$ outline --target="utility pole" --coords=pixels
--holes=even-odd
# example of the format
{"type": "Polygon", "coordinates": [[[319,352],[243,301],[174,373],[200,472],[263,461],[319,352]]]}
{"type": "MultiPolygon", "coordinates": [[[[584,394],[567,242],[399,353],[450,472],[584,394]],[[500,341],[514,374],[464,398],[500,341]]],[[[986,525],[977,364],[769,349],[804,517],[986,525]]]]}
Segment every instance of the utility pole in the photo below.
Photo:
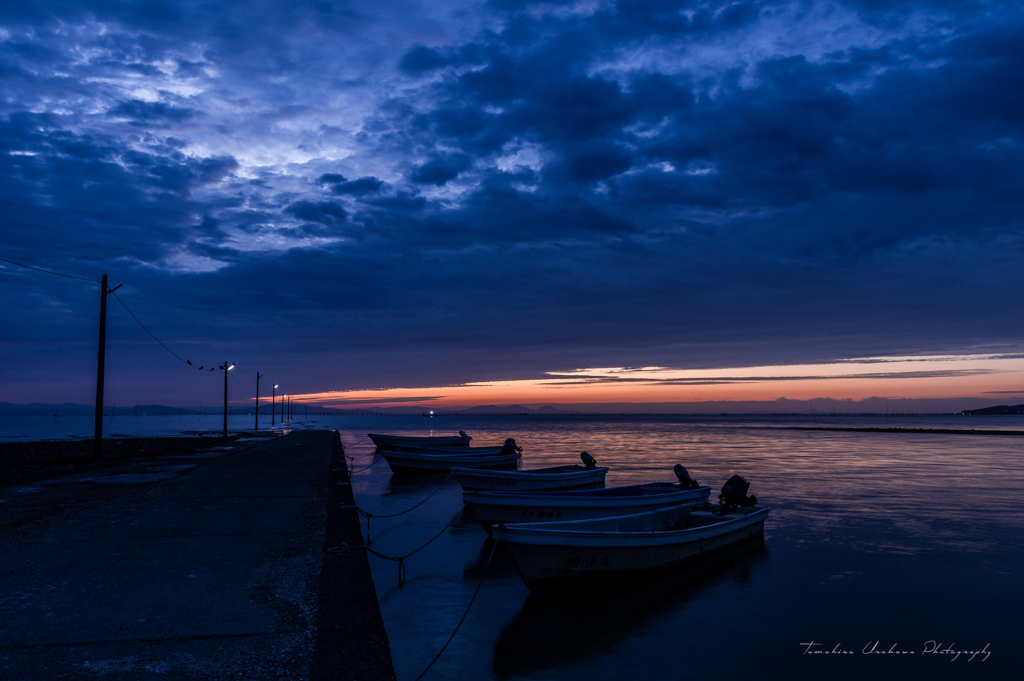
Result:
{"type": "Polygon", "coordinates": [[[281,420],[283,426],[285,422],[285,403],[287,399],[286,393],[282,398],[281,411],[281,420]]]}
{"type": "Polygon", "coordinates": [[[225,361],[224,365],[220,366],[219,368],[225,371],[224,378],[224,398],[223,421],[223,437],[227,438],[228,430],[228,373],[235,365],[225,361]]]}
{"type": "Polygon", "coordinates": [[[98,460],[102,455],[102,425],[104,389],[105,341],[107,284],[108,280],[107,274],[103,274],[101,280],[101,292],[100,315],[98,359],[96,393],[96,407],[94,429],[93,458],[98,460]]]}
{"type": "Polygon", "coordinates": [[[99,334],[95,415],[94,428],[93,458],[98,460],[102,455],[102,426],[104,391],[105,353],[106,309],[107,294],[121,287],[120,285],[108,291],[108,276],[104,273],[101,278],[101,290],[99,334]]]}
{"type": "Polygon", "coordinates": [[[259,402],[259,382],[261,375],[257,370],[256,375],[256,406],[255,425],[254,432],[258,431],[259,402]]]}

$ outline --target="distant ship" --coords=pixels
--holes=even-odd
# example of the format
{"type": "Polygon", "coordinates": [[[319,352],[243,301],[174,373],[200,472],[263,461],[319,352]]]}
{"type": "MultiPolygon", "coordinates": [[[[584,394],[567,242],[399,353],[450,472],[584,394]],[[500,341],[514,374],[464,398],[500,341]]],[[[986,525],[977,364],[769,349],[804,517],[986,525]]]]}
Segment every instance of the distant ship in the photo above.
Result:
{"type": "Polygon", "coordinates": [[[439,415],[440,414],[435,414],[432,410],[428,412],[425,412],[421,415],[424,417],[438,417],[439,415]]]}

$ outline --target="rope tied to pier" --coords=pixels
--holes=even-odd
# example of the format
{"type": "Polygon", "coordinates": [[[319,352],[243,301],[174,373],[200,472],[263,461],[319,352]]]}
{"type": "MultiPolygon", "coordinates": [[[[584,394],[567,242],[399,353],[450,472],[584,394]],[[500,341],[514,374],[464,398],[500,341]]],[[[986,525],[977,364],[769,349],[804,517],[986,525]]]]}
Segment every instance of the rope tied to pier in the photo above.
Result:
{"type": "MultiPolygon", "coordinates": [[[[358,456],[359,457],[351,457],[346,455],[346,457],[352,460],[359,458],[364,458],[368,456],[372,456],[377,452],[371,452],[370,454],[358,456]]],[[[368,438],[365,436],[351,446],[356,447],[368,438]]]]}
{"type": "Polygon", "coordinates": [[[432,492],[419,502],[413,506],[400,512],[388,514],[372,514],[360,508],[354,504],[342,504],[342,509],[355,509],[362,515],[367,518],[375,517],[380,518],[387,518],[399,516],[409,512],[417,508],[428,500],[442,488],[451,478],[455,472],[450,472],[442,482],[438,484],[432,492]]]}
{"type": "Polygon", "coordinates": [[[450,472],[448,476],[428,495],[415,505],[401,512],[389,514],[372,514],[360,508],[355,504],[341,504],[341,509],[353,509],[367,519],[367,537],[366,544],[372,543],[370,539],[370,519],[374,517],[381,518],[388,518],[400,516],[417,508],[428,500],[442,488],[451,478],[454,472],[450,472]]]}
{"type": "Polygon", "coordinates": [[[499,540],[494,540],[490,554],[486,563],[479,582],[463,614],[452,633],[448,639],[433,659],[421,673],[416,677],[415,681],[420,681],[441,656],[455,636],[468,614],[482,586],[499,540]]]}
{"type": "Polygon", "coordinates": [[[374,459],[374,461],[367,466],[360,469],[356,470],[355,469],[350,471],[350,476],[356,473],[362,472],[371,468],[384,457],[379,457],[374,459]]]}
{"type": "Polygon", "coordinates": [[[462,512],[462,508],[445,524],[440,531],[424,544],[413,551],[403,556],[389,556],[376,551],[366,544],[356,545],[352,545],[342,544],[336,547],[327,548],[327,553],[336,553],[343,554],[358,550],[364,550],[382,559],[398,562],[398,582],[400,587],[405,584],[405,568],[404,561],[424,549],[441,536],[462,512]]]}

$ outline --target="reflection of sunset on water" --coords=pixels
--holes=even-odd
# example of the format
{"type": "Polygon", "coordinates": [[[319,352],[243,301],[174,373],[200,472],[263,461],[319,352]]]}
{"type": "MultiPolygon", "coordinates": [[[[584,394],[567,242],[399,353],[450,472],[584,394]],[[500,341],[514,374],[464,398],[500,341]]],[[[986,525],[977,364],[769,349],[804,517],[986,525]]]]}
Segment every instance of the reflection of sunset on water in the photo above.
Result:
{"type": "Polygon", "coordinates": [[[836,400],[862,400],[873,397],[901,399],[931,398],[1023,396],[1024,356],[1013,354],[979,354],[973,355],[912,356],[852,359],[832,363],[700,369],[675,369],[656,367],[589,368],[547,373],[543,378],[502,381],[476,382],[449,386],[388,388],[379,390],[331,391],[294,396],[299,400],[334,406],[398,406],[430,403],[434,408],[489,404],[593,404],[631,402],[646,403],[724,401],[808,400],[827,397],[836,400]]]}

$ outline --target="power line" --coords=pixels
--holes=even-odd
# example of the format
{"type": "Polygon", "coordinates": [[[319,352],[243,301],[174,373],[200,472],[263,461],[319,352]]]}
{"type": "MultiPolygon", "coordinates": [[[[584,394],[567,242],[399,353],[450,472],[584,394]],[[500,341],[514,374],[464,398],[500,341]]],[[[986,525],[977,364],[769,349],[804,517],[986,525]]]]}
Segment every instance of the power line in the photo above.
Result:
{"type": "MultiPolygon", "coordinates": [[[[142,323],[119,297],[114,292],[119,286],[106,292],[113,295],[135,321],[162,347],[175,357],[184,363],[193,368],[201,369],[203,367],[196,367],[189,361],[176,354],[161,341],[142,323]]],[[[0,258],[0,262],[4,262],[28,269],[68,278],[95,283],[103,283],[102,281],[69,275],[27,265],[6,259],[0,258]]],[[[243,383],[243,385],[249,385],[249,383],[243,383]]]]}
{"type": "Polygon", "coordinates": [[[119,297],[115,293],[111,292],[111,295],[113,295],[135,321],[159,344],[172,355],[181,361],[191,366],[191,363],[187,360],[179,356],[164,344],[139,320],[119,297]]]}
{"type": "Polygon", "coordinates": [[[252,385],[255,381],[255,379],[251,380],[247,382],[242,381],[235,376],[236,375],[231,375],[233,379],[240,383],[242,385],[247,386],[252,385]]]}
{"type": "Polygon", "coordinates": [[[0,261],[15,265],[29,269],[68,278],[96,283],[101,283],[100,280],[96,280],[69,275],[51,271],[31,266],[26,265],[5,259],[0,258],[0,261]]]}

